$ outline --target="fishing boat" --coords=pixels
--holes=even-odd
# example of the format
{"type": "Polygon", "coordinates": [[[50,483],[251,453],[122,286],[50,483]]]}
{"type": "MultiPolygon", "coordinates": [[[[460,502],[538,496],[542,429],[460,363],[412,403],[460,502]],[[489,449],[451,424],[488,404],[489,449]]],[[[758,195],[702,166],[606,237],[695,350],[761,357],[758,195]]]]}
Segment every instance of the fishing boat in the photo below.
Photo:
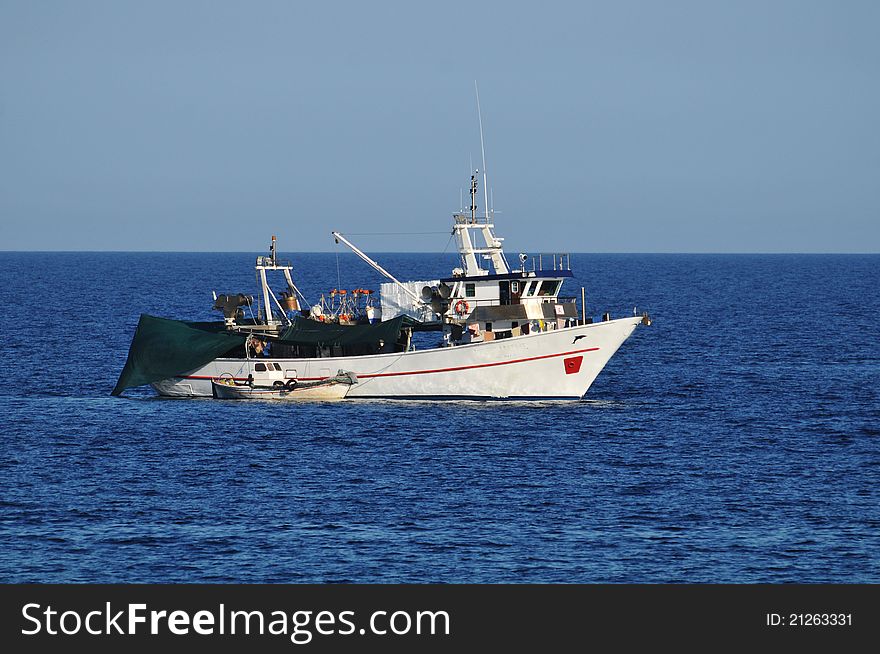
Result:
{"type": "Polygon", "coordinates": [[[482,177],[476,169],[470,177],[470,205],[453,213],[452,229],[460,261],[445,278],[402,282],[339,232],[331,234],[389,281],[380,285],[378,308],[373,303],[373,291],[334,292],[312,305],[294,282],[292,263],[278,260],[274,235],[268,256],[257,256],[255,268],[260,285],[259,295],[214,295],[214,308],[223,312],[224,322],[192,323],[141,315],[124,368],[112,393],[117,395],[127,388],[149,384],[162,396],[208,397],[233,391],[248,379],[255,356],[270,362],[283,384],[320,382],[333,376],[333,370],[352,371],[359,383],[349,385],[345,398],[436,399],[581,399],[616,351],[639,325],[652,322],[646,313],[612,319],[607,312],[598,319],[587,315],[583,288],[580,299],[561,295],[562,284],[573,276],[569,254],[519,254],[511,266],[495,230],[494,213],[489,204],[484,153],[482,177]],[[286,288],[276,296],[268,281],[268,274],[281,272],[286,288]],[[430,346],[418,342],[428,331],[437,338],[430,346]],[[478,211],[481,180],[484,208],[478,211]]]}
{"type": "MultiPolygon", "coordinates": [[[[194,397],[228,396],[253,374],[255,356],[271,365],[283,386],[326,381],[337,370],[352,371],[359,383],[348,385],[345,398],[446,399],[581,399],[611,357],[640,324],[651,324],[647,313],[614,319],[607,313],[595,321],[575,299],[559,295],[563,282],[572,276],[568,254],[519,258],[520,267],[510,268],[491,223],[476,216],[473,207],[470,216],[455,215],[454,226],[462,265],[444,279],[402,283],[337,232],[334,236],[392,279],[393,292],[382,298],[382,321],[363,320],[352,324],[314,319],[311,309],[291,310],[270,287],[266,272],[281,271],[287,280],[286,298],[302,295],[292,278],[293,265],[277,260],[274,236],[269,255],[257,257],[256,270],[261,283],[261,302],[245,294],[216,296],[214,307],[224,312],[224,322],[197,323],[141,315],[128,357],[113,394],[117,395],[127,388],[149,384],[162,396],[194,397]],[[439,342],[433,347],[417,348],[412,337],[422,331],[433,332],[439,342]],[[480,267],[479,254],[494,264],[491,269],[480,267]],[[483,244],[475,245],[474,232],[482,235],[483,244]]],[[[241,390],[239,396],[258,396],[258,392],[241,390]]]]}
{"type": "Polygon", "coordinates": [[[357,377],[352,373],[340,370],[334,376],[319,380],[300,382],[295,379],[284,379],[281,367],[275,362],[255,362],[253,366],[256,377],[252,372],[244,382],[237,381],[230,374],[212,380],[212,393],[214,398],[221,399],[241,400],[246,399],[275,400],[339,400],[344,398],[354,384],[358,383],[357,377]]]}

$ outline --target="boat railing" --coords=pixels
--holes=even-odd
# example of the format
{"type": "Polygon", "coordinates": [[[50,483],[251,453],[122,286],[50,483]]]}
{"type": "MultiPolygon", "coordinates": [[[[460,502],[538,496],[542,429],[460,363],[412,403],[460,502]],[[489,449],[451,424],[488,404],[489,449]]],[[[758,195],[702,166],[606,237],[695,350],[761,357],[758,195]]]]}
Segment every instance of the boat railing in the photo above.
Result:
{"type": "Polygon", "coordinates": [[[483,225],[490,224],[485,215],[486,214],[480,215],[481,214],[472,215],[469,213],[462,213],[461,212],[453,214],[455,224],[472,225],[483,225]]]}
{"type": "Polygon", "coordinates": [[[570,253],[540,253],[531,256],[531,271],[535,272],[539,272],[551,270],[556,271],[564,270],[571,271],[570,260],[570,253]],[[552,267],[545,268],[545,263],[552,267]]]}
{"type": "Polygon", "coordinates": [[[290,259],[278,259],[273,263],[270,257],[266,256],[257,258],[257,266],[262,267],[279,269],[284,268],[294,268],[290,259]]]}

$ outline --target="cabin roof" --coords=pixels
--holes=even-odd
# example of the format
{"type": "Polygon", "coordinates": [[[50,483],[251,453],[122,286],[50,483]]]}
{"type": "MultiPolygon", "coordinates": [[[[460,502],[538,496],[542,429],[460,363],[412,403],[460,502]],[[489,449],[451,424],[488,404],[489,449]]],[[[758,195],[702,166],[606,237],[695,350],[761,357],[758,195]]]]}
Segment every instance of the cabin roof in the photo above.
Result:
{"type": "Polygon", "coordinates": [[[555,279],[573,277],[572,271],[568,270],[540,270],[536,271],[517,272],[505,274],[494,274],[479,276],[466,276],[441,278],[439,281],[447,283],[466,282],[493,281],[498,280],[519,280],[526,279],[530,280],[541,279],[555,279]]]}

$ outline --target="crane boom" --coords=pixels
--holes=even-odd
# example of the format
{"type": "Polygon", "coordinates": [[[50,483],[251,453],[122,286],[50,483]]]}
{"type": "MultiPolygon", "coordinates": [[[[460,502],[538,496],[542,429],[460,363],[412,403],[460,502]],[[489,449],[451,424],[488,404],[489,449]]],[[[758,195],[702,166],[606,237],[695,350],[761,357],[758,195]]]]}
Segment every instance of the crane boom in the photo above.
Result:
{"type": "Polygon", "coordinates": [[[341,233],[334,231],[331,233],[338,242],[340,241],[348,247],[360,258],[366,263],[378,272],[382,274],[398,285],[398,286],[418,303],[422,305],[426,304],[421,298],[386,270],[382,266],[372,259],[344,237],[341,233]]]}

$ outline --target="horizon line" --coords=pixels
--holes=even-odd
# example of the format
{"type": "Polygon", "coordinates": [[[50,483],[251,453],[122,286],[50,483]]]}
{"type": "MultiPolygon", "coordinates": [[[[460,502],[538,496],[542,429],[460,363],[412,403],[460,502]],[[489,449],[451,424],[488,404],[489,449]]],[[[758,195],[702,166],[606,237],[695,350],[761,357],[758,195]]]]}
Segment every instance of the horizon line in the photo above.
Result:
{"type": "MultiPolygon", "coordinates": [[[[623,251],[557,251],[551,250],[538,253],[543,255],[564,254],[590,255],[601,254],[624,255],[636,254],[651,255],[858,255],[879,255],[880,251],[716,251],[704,250],[681,251],[663,250],[649,251],[645,250],[623,251]]],[[[74,254],[78,253],[91,254],[256,254],[257,250],[159,250],[155,249],[133,250],[102,249],[88,250],[44,249],[30,249],[22,250],[0,249],[0,254],[74,254]]],[[[398,250],[371,250],[377,254],[422,254],[455,256],[456,252],[446,251],[398,250]]],[[[314,254],[336,254],[338,250],[311,250],[309,251],[279,251],[279,254],[305,255],[314,254]]],[[[340,254],[357,256],[353,252],[344,251],[340,254]]]]}

